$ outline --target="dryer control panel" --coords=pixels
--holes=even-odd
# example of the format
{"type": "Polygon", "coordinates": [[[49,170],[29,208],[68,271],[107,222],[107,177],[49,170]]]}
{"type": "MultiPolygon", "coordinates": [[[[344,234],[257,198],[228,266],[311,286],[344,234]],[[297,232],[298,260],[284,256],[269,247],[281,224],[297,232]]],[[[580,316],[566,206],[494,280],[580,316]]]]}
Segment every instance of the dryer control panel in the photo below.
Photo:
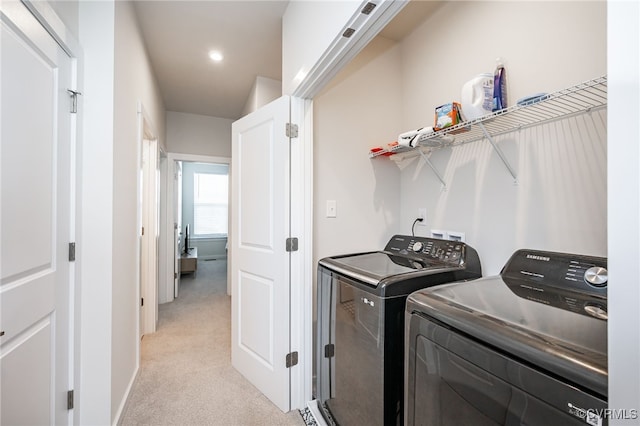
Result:
{"type": "Polygon", "coordinates": [[[413,257],[417,257],[426,261],[439,261],[451,264],[463,264],[466,250],[466,246],[463,242],[422,237],[398,235],[394,235],[388,242],[384,250],[395,255],[413,257]]]}
{"type": "Polygon", "coordinates": [[[608,279],[607,258],[532,250],[518,250],[511,257],[503,269],[501,276],[510,288],[517,294],[528,299],[596,317],[602,319],[607,319],[607,287],[608,279]]]}

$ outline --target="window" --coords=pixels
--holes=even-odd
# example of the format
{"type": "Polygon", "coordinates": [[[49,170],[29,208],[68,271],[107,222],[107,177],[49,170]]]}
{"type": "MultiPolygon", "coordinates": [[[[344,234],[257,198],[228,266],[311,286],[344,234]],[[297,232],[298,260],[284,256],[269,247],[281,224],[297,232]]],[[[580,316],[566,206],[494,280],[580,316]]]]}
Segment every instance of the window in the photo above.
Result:
{"type": "Polygon", "coordinates": [[[194,173],[194,235],[222,235],[226,236],[228,231],[228,174],[194,173]]]}

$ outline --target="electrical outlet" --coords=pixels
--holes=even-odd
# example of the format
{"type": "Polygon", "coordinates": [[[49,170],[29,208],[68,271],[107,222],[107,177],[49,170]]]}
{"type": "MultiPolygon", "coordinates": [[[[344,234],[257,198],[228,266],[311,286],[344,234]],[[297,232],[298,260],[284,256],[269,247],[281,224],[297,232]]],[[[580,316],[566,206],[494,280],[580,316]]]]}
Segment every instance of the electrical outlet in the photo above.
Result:
{"type": "Polygon", "coordinates": [[[431,238],[442,239],[448,239],[448,235],[446,231],[432,229],[431,232],[431,238]]]}
{"type": "Polygon", "coordinates": [[[417,223],[420,226],[426,226],[427,216],[426,212],[426,208],[418,208],[418,215],[417,217],[422,219],[422,221],[417,223]]]}
{"type": "Polygon", "coordinates": [[[454,241],[465,242],[465,234],[464,232],[452,231],[447,231],[448,236],[448,240],[449,239],[454,241]]]}

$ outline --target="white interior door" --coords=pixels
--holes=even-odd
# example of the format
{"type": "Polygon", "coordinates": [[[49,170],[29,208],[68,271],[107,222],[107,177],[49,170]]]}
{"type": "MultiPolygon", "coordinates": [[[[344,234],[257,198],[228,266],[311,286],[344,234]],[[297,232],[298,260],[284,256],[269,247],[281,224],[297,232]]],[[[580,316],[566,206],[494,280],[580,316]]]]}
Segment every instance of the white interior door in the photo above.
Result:
{"type": "Polygon", "coordinates": [[[285,413],[290,410],[290,376],[285,361],[290,349],[290,334],[289,330],[290,314],[290,257],[285,248],[290,226],[289,169],[290,141],[285,132],[285,126],[290,117],[290,97],[282,97],[232,124],[232,203],[231,210],[233,217],[231,234],[232,326],[232,364],[239,371],[285,413]]]}
{"type": "Polygon", "coordinates": [[[139,289],[141,301],[140,302],[140,339],[145,334],[148,327],[147,322],[147,309],[143,302],[147,294],[147,282],[149,279],[149,240],[148,235],[145,231],[145,226],[147,226],[148,211],[149,207],[146,188],[148,185],[147,180],[149,179],[148,172],[149,154],[148,145],[144,139],[140,145],[140,161],[138,194],[139,206],[139,219],[140,227],[139,231],[140,249],[140,276],[139,289]]]}
{"type": "Polygon", "coordinates": [[[70,351],[73,344],[71,273],[69,250],[73,224],[73,189],[71,179],[73,151],[69,89],[76,89],[72,84],[73,62],[20,2],[2,1],[1,26],[1,200],[0,362],[1,366],[0,405],[0,423],[4,425],[33,424],[43,425],[54,424],[64,425],[72,423],[71,412],[67,408],[67,394],[73,382],[70,351]]]}
{"type": "Polygon", "coordinates": [[[142,171],[141,175],[142,209],[141,256],[141,304],[140,308],[141,320],[143,334],[156,332],[157,316],[158,269],[159,192],[158,188],[159,184],[159,153],[157,140],[144,139],[142,143],[142,171]]]}

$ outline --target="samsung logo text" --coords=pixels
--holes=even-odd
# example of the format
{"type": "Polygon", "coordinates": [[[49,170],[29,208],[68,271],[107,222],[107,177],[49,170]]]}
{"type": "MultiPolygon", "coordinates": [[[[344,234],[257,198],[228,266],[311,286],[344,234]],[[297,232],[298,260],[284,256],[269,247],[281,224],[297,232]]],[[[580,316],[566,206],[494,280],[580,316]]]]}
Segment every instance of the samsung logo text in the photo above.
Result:
{"type": "Polygon", "coordinates": [[[535,260],[548,262],[551,259],[548,257],[535,255],[529,254],[525,256],[527,257],[525,258],[535,260]]]}

